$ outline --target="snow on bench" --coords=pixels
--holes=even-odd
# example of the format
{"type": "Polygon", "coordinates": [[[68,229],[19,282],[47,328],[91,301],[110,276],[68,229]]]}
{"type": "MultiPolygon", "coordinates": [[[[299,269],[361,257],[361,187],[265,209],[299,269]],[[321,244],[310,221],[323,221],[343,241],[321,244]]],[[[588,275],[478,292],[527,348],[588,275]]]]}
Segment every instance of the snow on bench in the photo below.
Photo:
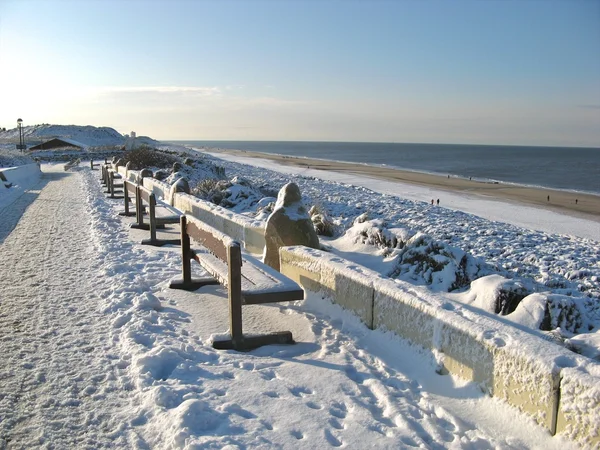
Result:
{"type": "Polygon", "coordinates": [[[244,336],[242,329],[242,306],[299,300],[304,299],[304,292],[298,284],[255,258],[241,251],[240,243],[222,232],[191,216],[182,215],[180,220],[182,257],[182,279],[174,280],[170,283],[170,288],[192,291],[206,285],[220,284],[228,289],[231,340],[213,341],[213,347],[217,349],[233,349],[241,351],[254,349],[264,345],[275,344],[294,344],[292,333],[288,331],[277,332],[263,335],[244,336]],[[191,259],[199,263],[212,277],[202,279],[191,279],[191,259]],[[198,248],[191,249],[190,238],[202,246],[198,248]]]}

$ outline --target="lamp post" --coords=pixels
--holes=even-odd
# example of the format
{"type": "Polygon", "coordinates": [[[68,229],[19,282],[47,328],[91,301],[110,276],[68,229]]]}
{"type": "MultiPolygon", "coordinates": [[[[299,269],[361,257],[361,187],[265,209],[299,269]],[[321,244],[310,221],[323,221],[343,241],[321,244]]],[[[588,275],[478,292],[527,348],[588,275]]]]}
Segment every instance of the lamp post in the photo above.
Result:
{"type": "Polygon", "coordinates": [[[22,127],[22,122],[23,122],[21,118],[20,117],[17,121],[17,126],[19,130],[19,145],[17,145],[17,149],[22,151],[23,152],[25,147],[24,143],[22,127]]]}

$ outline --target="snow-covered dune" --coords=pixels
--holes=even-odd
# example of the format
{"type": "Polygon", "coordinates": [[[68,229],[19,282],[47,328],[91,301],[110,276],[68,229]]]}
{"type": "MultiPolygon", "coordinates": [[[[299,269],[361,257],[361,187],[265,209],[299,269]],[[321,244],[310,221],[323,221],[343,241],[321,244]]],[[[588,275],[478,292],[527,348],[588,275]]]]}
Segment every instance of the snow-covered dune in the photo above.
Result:
{"type": "MultiPolygon", "coordinates": [[[[71,125],[62,125],[40,124],[42,125],[23,126],[23,133],[26,143],[36,142],[37,143],[57,137],[67,138],[81,143],[90,146],[123,145],[126,138],[113,128],[107,127],[103,127],[71,125]]],[[[0,142],[19,141],[19,130],[15,128],[0,133],[0,142]]]]}

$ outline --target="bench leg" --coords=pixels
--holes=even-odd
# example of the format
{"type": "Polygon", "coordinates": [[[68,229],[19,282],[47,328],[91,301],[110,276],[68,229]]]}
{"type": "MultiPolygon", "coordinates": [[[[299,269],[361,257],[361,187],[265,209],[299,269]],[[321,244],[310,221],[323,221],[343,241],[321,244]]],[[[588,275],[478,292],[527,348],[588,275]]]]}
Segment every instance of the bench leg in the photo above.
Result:
{"type": "Polygon", "coordinates": [[[228,291],[230,315],[230,331],[234,349],[241,349],[244,340],[242,328],[242,308],[241,285],[241,255],[239,247],[230,246],[227,250],[228,252],[228,291]]]}
{"type": "Polygon", "coordinates": [[[190,291],[194,291],[202,287],[210,285],[220,285],[219,281],[214,278],[210,277],[204,278],[194,278],[187,282],[186,282],[181,279],[175,279],[170,282],[169,287],[171,289],[183,290],[190,291]]]}
{"type": "Polygon", "coordinates": [[[141,244],[146,245],[150,245],[154,246],[159,247],[169,244],[176,245],[180,245],[180,239],[161,240],[157,239],[156,232],[157,228],[165,228],[165,224],[157,224],[156,215],[156,200],[153,193],[150,197],[149,211],[150,233],[150,239],[142,240],[141,244]]]}
{"type": "Polygon", "coordinates": [[[132,212],[131,213],[129,206],[130,201],[129,192],[126,185],[124,185],[124,212],[119,213],[120,216],[123,216],[130,217],[137,214],[132,212]]]}
{"type": "Polygon", "coordinates": [[[212,346],[218,350],[229,350],[248,351],[267,345],[282,345],[295,344],[295,342],[290,331],[283,331],[263,335],[244,337],[243,343],[240,345],[234,346],[232,339],[226,340],[213,341],[212,346]]]}
{"type": "Polygon", "coordinates": [[[185,215],[180,216],[180,235],[182,266],[182,279],[177,279],[170,282],[169,288],[191,291],[197,290],[199,288],[208,285],[218,285],[219,283],[215,278],[210,277],[199,279],[192,279],[191,272],[191,260],[190,239],[187,233],[187,221],[185,215]]]}
{"type": "Polygon", "coordinates": [[[131,225],[131,228],[138,229],[149,230],[149,225],[144,223],[143,218],[143,208],[141,196],[140,192],[138,188],[136,188],[136,216],[137,222],[131,225]]]}

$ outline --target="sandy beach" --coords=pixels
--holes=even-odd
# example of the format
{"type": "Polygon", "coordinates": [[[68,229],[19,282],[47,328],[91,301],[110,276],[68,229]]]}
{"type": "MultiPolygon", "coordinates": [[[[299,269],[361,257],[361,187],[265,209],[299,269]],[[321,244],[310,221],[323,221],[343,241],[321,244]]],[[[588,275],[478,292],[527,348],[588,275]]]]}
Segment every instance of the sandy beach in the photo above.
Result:
{"type": "Polygon", "coordinates": [[[380,179],[424,186],[475,195],[487,196],[500,200],[505,200],[538,206],[566,214],[600,222],[600,196],[595,195],[540,188],[516,186],[510,184],[494,183],[455,177],[446,177],[391,168],[364,165],[360,164],[305,158],[236,150],[210,149],[211,152],[221,152],[254,158],[268,159],[286,165],[291,165],[319,170],[324,170],[355,174],[380,179]]]}

